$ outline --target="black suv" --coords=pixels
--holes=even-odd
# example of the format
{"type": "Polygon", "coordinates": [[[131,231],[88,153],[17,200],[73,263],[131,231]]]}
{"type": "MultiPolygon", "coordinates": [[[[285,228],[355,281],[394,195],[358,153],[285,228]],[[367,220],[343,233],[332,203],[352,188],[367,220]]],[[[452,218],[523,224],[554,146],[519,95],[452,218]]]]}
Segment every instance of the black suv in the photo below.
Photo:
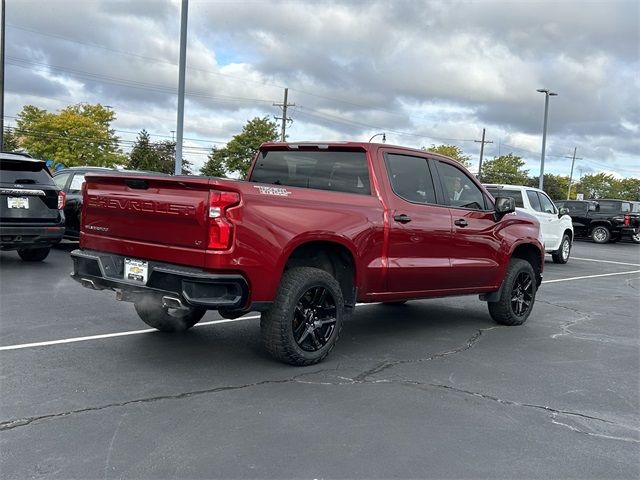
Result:
{"type": "Polygon", "coordinates": [[[59,242],[63,237],[65,220],[63,211],[65,200],[65,196],[56,185],[44,161],[34,159],[25,154],[0,152],[0,250],[16,250],[21,258],[26,261],[43,261],[48,255],[52,244],[59,242]]]}

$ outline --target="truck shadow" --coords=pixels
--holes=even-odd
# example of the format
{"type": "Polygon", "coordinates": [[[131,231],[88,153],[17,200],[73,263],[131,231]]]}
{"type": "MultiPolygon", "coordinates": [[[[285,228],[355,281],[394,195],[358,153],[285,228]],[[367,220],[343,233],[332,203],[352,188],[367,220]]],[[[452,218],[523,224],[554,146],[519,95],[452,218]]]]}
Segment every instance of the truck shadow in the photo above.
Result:
{"type": "MultiPolygon", "coordinates": [[[[379,359],[412,357],[428,352],[436,352],[459,344],[479,330],[495,326],[488,313],[484,303],[473,300],[478,306],[464,308],[448,300],[448,305],[443,305],[441,300],[428,301],[417,301],[398,306],[376,305],[358,306],[355,313],[346,319],[340,339],[334,350],[320,366],[332,365],[340,355],[355,359],[379,359]]],[[[194,375],[193,368],[204,368],[214,372],[223,370],[231,364],[236,372],[245,368],[260,369],[265,372],[292,368],[271,358],[263,347],[258,319],[197,327],[180,334],[167,334],[157,333],[132,337],[132,343],[126,349],[129,364],[146,363],[148,367],[161,369],[167,375],[194,375]]],[[[202,322],[213,320],[208,314],[202,322]]],[[[123,350],[119,349],[119,355],[123,355],[123,350]]]]}

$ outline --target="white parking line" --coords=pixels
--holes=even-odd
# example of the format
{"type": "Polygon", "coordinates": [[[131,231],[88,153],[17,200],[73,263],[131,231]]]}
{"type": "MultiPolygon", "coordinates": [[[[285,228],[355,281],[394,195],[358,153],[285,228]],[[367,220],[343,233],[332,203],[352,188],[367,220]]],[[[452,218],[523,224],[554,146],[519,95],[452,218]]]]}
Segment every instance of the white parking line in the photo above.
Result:
{"type": "Polygon", "coordinates": [[[619,272],[593,275],[574,277],[563,278],[559,279],[549,280],[542,281],[543,284],[570,281],[577,280],[594,278],[621,275],[626,275],[640,273],[640,270],[633,270],[635,271],[619,272]]]}
{"type": "MultiPolygon", "coordinates": [[[[44,346],[81,342],[91,340],[110,338],[157,332],[157,329],[144,329],[138,330],[95,335],[90,336],[70,338],[58,340],[31,343],[5,346],[0,346],[0,351],[16,350],[21,349],[44,346]]],[[[235,319],[228,319],[216,320],[198,323],[194,327],[200,327],[209,325],[227,323],[260,318],[259,314],[235,319]]]]}
{"type": "MultiPolygon", "coordinates": [[[[127,336],[157,332],[155,328],[138,330],[119,332],[81,337],[77,337],[57,340],[4,346],[0,346],[0,351],[7,351],[46,346],[81,342],[86,341],[127,336]]],[[[553,283],[619,275],[626,275],[640,273],[640,269],[635,271],[619,272],[593,275],[565,278],[550,280],[543,280],[543,284],[553,283]]],[[[194,328],[211,325],[235,322],[260,318],[260,314],[259,315],[245,316],[235,319],[225,319],[202,322],[195,325],[194,328]]],[[[366,306],[375,305],[379,303],[358,303],[357,306],[366,306]]],[[[616,262],[601,261],[608,263],[620,263],[616,262]]],[[[636,264],[626,264],[630,266],[636,264]]]]}
{"type": "Polygon", "coordinates": [[[585,258],[575,257],[571,257],[571,260],[577,260],[594,262],[601,263],[605,263],[621,265],[632,266],[640,267],[640,264],[632,263],[619,262],[615,261],[601,260],[585,258]]]}

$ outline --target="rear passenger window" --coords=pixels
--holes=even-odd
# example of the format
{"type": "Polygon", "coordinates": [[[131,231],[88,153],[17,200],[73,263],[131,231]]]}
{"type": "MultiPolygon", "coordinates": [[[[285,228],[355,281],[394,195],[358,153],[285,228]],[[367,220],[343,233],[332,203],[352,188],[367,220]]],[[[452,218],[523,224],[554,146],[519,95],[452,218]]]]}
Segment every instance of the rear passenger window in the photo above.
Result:
{"type": "Polygon", "coordinates": [[[539,198],[536,191],[531,190],[527,190],[527,195],[532,208],[537,211],[540,212],[543,212],[540,202],[539,198]]]}
{"type": "Polygon", "coordinates": [[[389,176],[394,193],[400,197],[410,202],[417,203],[436,203],[434,187],[431,175],[426,158],[395,154],[386,154],[386,163],[389,176]]]}
{"type": "Polygon", "coordinates": [[[69,177],[69,174],[59,174],[54,177],[54,181],[58,187],[62,190],[64,188],[69,177]]]}
{"type": "Polygon", "coordinates": [[[553,214],[557,213],[557,212],[553,203],[545,194],[538,192],[537,192],[539,197],[542,210],[546,213],[550,213],[553,214]]]}
{"type": "Polygon", "coordinates": [[[73,178],[70,186],[69,187],[69,193],[79,193],[85,180],[85,174],[83,173],[76,173],[73,178]]]}
{"type": "Polygon", "coordinates": [[[261,152],[253,171],[250,181],[275,185],[309,188],[367,195],[371,194],[368,165],[366,155],[364,151],[335,151],[329,150],[319,151],[315,150],[311,151],[300,150],[292,151],[269,151],[261,152]]]}
{"type": "Polygon", "coordinates": [[[494,198],[499,197],[508,197],[513,198],[517,207],[523,208],[524,206],[522,192],[518,190],[511,190],[496,188],[486,188],[489,192],[494,198]]]}

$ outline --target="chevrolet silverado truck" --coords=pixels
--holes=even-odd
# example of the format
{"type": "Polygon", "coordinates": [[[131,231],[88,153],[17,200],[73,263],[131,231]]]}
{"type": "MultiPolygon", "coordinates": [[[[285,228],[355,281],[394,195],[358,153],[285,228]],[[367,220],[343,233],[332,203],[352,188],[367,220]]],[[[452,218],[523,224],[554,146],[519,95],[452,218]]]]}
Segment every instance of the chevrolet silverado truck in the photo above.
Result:
{"type": "Polygon", "coordinates": [[[616,242],[627,236],[635,243],[640,243],[640,215],[633,201],[603,199],[586,201],[570,200],[557,202],[559,207],[566,208],[572,219],[576,235],[580,237],[589,237],[596,243],[602,244],[610,242],[616,242]]]}
{"type": "Polygon", "coordinates": [[[114,289],[117,300],[133,302],[137,314],[147,324],[166,333],[193,327],[208,310],[216,310],[225,318],[236,318],[250,311],[261,311],[261,331],[266,350],[280,361],[295,365],[311,365],[324,359],[335,345],[346,317],[360,302],[399,304],[408,300],[455,295],[479,294],[488,304],[490,316],[501,325],[520,325],[529,318],[542,277],[544,253],[539,223],[533,216],[516,211],[513,198],[503,197],[492,198],[470,173],[452,159],[424,151],[383,144],[336,142],[323,144],[301,143],[265,143],[259,149],[245,181],[197,176],[86,173],[84,185],[80,248],[71,253],[74,265],[72,277],[88,289],[114,289]]]}

